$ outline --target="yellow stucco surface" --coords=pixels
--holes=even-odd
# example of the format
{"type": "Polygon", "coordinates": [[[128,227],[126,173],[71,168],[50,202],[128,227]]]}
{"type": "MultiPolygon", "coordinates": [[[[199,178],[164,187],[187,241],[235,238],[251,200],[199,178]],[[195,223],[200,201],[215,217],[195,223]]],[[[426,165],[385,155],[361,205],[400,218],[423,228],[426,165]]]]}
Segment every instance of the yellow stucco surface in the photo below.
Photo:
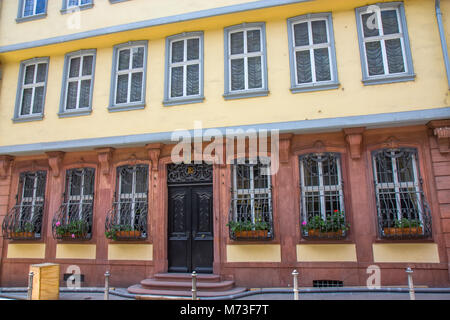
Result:
{"type": "Polygon", "coordinates": [[[313,244],[311,245],[297,245],[297,261],[302,262],[357,262],[356,251],[356,246],[353,244],[313,244]]]}
{"type": "Polygon", "coordinates": [[[153,245],[149,244],[108,244],[108,260],[130,260],[149,261],[153,260],[153,245]]]}
{"type": "Polygon", "coordinates": [[[227,245],[227,262],[281,262],[281,249],[280,245],[227,245]]]}
{"type": "Polygon", "coordinates": [[[7,249],[7,258],[12,259],[45,259],[45,252],[46,244],[41,243],[39,244],[8,244],[7,249]]]}
{"type": "Polygon", "coordinates": [[[438,248],[437,244],[433,243],[425,244],[410,244],[406,243],[396,244],[387,243],[385,244],[373,244],[373,248],[374,262],[379,263],[385,262],[428,263],[439,263],[440,261],[438,252],[438,248]]]}
{"type": "Polygon", "coordinates": [[[96,244],[57,244],[56,253],[56,259],[96,259],[96,244]]]}
{"type": "MultiPolygon", "coordinates": [[[[330,118],[448,107],[448,90],[435,14],[434,1],[410,0],[404,1],[414,67],[416,75],[415,81],[368,86],[363,86],[354,7],[370,4],[360,0],[338,1],[318,0],[298,4],[238,13],[118,33],[42,47],[0,54],[0,59],[3,63],[3,79],[0,90],[0,146],[162,132],[170,132],[177,129],[193,129],[195,120],[201,120],[204,128],[330,118]],[[341,85],[338,89],[292,94],[290,90],[290,70],[286,19],[294,16],[319,12],[332,12],[336,49],[338,74],[341,85]],[[269,96],[232,100],[224,100],[224,27],[245,22],[266,22],[268,73],[268,85],[270,92],[269,96]],[[170,35],[190,31],[204,31],[205,101],[200,103],[167,107],[163,105],[164,94],[165,38],[170,35]],[[149,40],[146,97],[146,106],[143,110],[108,112],[113,46],[130,40],[149,40]],[[58,118],[63,73],[64,55],[73,50],[97,48],[92,115],[69,118],[58,118]],[[49,74],[45,105],[44,120],[24,123],[12,123],[16,96],[20,61],[41,56],[50,56],[49,74]]],[[[68,31],[59,27],[60,10],[51,3],[47,19],[18,24],[0,19],[0,30],[11,28],[15,43],[44,38],[68,31]]],[[[112,5],[105,1],[108,14],[100,15],[98,19],[87,19],[90,23],[86,28],[106,24],[105,19],[120,24],[127,15],[121,14],[130,6],[136,5],[132,12],[144,8],[146,1],[141,0],[112,5]]],[[[96,1],[94,8],[81,12],[88,17],[104,7],[101,1],[96,1]]],[[[3,15],[17,15],[15,6],[4,4],[3,15]]],[[[194,1],[188,1],[175,10],[186,10],[194,1]]],[[[8,32],[0,31],[2,39],[8,32]]],[[[142,15],[132,20],[144,19],[142,15]]],[[[231,4],[241,1],[225,1],[231,4]]]]}

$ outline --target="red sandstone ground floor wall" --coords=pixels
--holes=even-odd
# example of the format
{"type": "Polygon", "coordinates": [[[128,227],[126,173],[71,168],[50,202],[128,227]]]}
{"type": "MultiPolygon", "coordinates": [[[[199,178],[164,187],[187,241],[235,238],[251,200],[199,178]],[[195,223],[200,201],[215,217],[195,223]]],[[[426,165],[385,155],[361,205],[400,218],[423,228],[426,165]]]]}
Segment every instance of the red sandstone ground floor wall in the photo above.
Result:
{"type": "MultiPolygon", "coordinates": [[[[232,164],[213,164],[213,272],[227,278],[234,279],[237,285],[251,287],[286,287],[292,283],[291,273],[295,269],[300,272],[299,282],[301,286],[312,286],[314,280],[341,280],[345,286],[365,286],[373,266],[380,267],[381,286],[407,284],[405,269],[410,266],[414,271],[414,284],[435,287],[449,287],[450,229],[450,166],[449,137],[442,129],[450,126],[448,120],[421,126],[379,129],[352,128],[332,133],[300,134],[280,134],[280,161],[278,170],[271,180],[273,238],[256,241],[232,240],[227,225],[230,214],[232,179],[232,164]],[[432,221],[430,237],[415,239],[387,239],[380,236],[373,173],[372,152],[378,149],[412,148],[416,151],[422,191],[429,206],[432,221]],[[350,227],[343,239],[309,239],[302,234],[301,211],[301,193],[299,170],[299,157],[305,154],[331,152],[340,154],[345,215],[350,227]]],[[[83,286],[103,286],[105,271],[111,271],[111,286],[127,287],[168,269],[168,209],[167,164],[171,163],[171,151],[174,145],[152,144],[144,147],[119,149],[105,148],[81,152],[53,152],[32,156],[0,156],[0,223],[15,205],[20,172],[41,170],[47,172],[41,238],[34,241],[0,238],[0,286],[26,286],[29,265],[46,262],[60,263],[61,267],[61,285],[65,285],[63,275],[78,267],[84,277],[83,286]],[[115,198],[117,168],[126,164],[148,164],[148,197],[147,236],[145,240],[117,241],[105,238],[105,220],[115,198]],[[55,240],[51,222],[61,205],[66,181],[65,172],[70,168],[95,168],[95,184],[92,229],[92,236],[86,240],[55,240]]]]}

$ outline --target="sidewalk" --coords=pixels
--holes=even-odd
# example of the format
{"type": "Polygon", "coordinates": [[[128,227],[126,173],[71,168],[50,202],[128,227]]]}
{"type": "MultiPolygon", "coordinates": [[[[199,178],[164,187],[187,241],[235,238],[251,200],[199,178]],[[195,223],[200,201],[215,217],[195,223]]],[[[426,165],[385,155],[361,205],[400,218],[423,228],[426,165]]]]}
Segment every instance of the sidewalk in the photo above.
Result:
{"type": "MultiPolygon", "coordinates": [[[[371,291],[360,288],[329,288],[325,289],[307,288],[300,288],[299,300],[409,300],[410,298],[407,288],[385,288],[371,291]]],[[[217,300],[294,300],[292,289],[282,289],[264,288],[262,289],[253,289],[240,295],[223,297],[217,300]]],[[[59,300],[104,300],[104,295],[103,288],[82,288],[78,290],[61,288],[59,300]]],[[[450,300],[450,288],[417,288],[415,294],[417,300],[450,300]]],[[[0,299],[25,300],[27,296],[27,288],[0,288],[0,299]]],[[[135,300],[136,296],[128,294],[126,288],[116,288],[110,289],[109,300],[135,300]]]]}

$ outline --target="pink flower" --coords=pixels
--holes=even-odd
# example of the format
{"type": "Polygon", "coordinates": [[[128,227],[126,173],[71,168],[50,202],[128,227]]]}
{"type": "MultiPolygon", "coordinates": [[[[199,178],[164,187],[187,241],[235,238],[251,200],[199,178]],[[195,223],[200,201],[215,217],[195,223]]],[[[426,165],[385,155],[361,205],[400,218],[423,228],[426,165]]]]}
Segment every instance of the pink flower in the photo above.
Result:
{"type": "Polygon", "coordinates": [[[302,224],[304,226],[308,223],[305,221],[303,221],[302,224]]]}
{"type": "Polygon", "coordinates": [[[73,234],[71,236],[73,240],[75,238],[75,234],[73,234]]]}
{"type": "Polygon", "coordinates": [[[56,224],[57,228],[58,227],[61,225],[60,221],[57,221],[56,224]]]}

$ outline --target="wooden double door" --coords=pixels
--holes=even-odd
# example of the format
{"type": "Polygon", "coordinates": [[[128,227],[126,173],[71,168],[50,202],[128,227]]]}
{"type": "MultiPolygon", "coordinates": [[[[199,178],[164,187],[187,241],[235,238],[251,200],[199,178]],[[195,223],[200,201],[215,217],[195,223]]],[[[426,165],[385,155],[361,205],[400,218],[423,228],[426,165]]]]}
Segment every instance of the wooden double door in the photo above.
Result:
{"type": "Polygon", "coordinates": [[[189,183],[191,184],[171,185],[168,186],[168,271],[173,272],[188,273],[194,271],[198,273],[213,273],[213,267],[214,250],[213,245],[213,192],[212,183],[189,183]]]}

